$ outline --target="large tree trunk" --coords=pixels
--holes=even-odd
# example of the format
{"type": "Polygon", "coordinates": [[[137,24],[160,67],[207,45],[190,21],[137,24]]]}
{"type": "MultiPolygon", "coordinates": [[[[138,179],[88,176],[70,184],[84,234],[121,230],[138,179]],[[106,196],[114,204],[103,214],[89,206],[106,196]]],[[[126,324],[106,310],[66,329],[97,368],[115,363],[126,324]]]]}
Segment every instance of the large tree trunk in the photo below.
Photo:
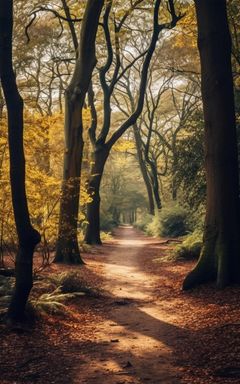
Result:
{"type": "Polygon", "coordinates": [[[40,240],[40,234],[31,226],[29,215],[25,186],[25,163],[23,143],[23,130],[24,126],[23,119],[23,101],[18,91],[12,64],[12,39],[13,17],[13,2],[9,0],[2,0],[0,4],[0,75],[3,91],[7,106],[8,118],[8,131],[10,158],[10,175],[12,198],[14,214],[19,243],[19,247],[16,259],[15,271],[16,281],[14,293],[9,308],[8,314],[10,319],[16,321],[20,321],[24,319],[25,308],[33,283],[32,275],[33,253],[36,245],[40,240]]]}
{"type": "Polygon", "coordinates": [[[65,138],[66,146],[64,158],[64,165],[62,189],[60,208],[59,228],[55,259],[54,262],[59,262],[79,264],[83,263],[80,254],[77,235],[80,191],[81,169],[83,150],[83,139],[82,135],[83,131],[82,111],[84,106],[84,102],[91,78],[93,70],[96,64],[95,47],[96,34],[98,27],[99,19],[104,2],[104,0],[88,0],[84,16],[82,23],[78,57],[76,62],[74,74],[65,95],[65,138]]]}
{"type": "Polygon", "coordinates": [[[235,124],[234,101],[231,62],[231,40],[228,26],[225,0],[195,0],[199,33],[198,40],[202,72],[202,90],[205,124],[205,140],[207,187],[207,209],[205,223],[203,250],[197,265],[184,281],[183,288],[187,289],[204,282],[216,280],[218,287],[223,287],[229,284],[240,282],[240,245],[239,237],[240,229],[239,206],[238,165],[236,129],[235,124]]]}
{"type": "Polygon", "coordinates": [[[104,170],[105,164],[109,154],[109,151],[105,145],[103,145],[95,151],[94,155],[92,168],[90,177],[88,185],[88,192],[91,194],[92,200],[87,206],[87,217],[88,223],[86,231],[85,240],[86,244],[96,244],[100,245],[102,244],[100,236],[100,186],[104,170]]]}
{"type": "Polygon", "coordinates": [[[150,215],[154,215],[154,202],[153,193],[150,180],[148,174],[146,164],[143,158],[142,147],[140,134],[137,126],[134,123],[133,128],[134,134],[137,152],[139,163],[140,168],[142,175],[146,188],[148,197],[149,207],[149,213],[150,215]]]}
{"type": "Polygon", "coordinates": [[[62,190],[62,194],[60,204],[60,209],[59,228],[55,259],[54,261],[73,264],[79,264],[83,263],[80,254],[78,242],[78,215],[79,209],[80,187],[81,165],[83,150],[83,144],[82,133],[83,129],[82,122],[82,111],[84,99],[83,97],[76,97],[75,90],[77,84],[71,84],[67,90],[65,96],[65,133],[66,147],[64,157],[64,164],[62,190]]]}

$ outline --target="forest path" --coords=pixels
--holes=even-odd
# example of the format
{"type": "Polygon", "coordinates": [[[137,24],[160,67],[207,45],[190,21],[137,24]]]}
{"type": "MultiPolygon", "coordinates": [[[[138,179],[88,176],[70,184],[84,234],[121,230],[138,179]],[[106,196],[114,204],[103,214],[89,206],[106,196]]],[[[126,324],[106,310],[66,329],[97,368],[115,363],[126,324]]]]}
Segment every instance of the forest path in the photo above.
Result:
{"type": "Polygon", "coordinates": [[[195,261],[172,260],[169,256],[172,246],[163,240],[149,238],[131,227],[123,227],[117,229],[112,240],[105,242],[102,247],[92,247],[89,253],[82,254],[86,264],[80,267],[52,264],[43,271],[43,277],[69,272],[77,272],[78,281],[92,287],[99,287],[101,294],[97,296],[88,295],[75,298],[68,302],[67,308],[68,314],[60,315],[48,313],[39,317],[34,327],[23,333],[13,332],[0,321],[0,384],[167,384],[240,384],[240,328],[239,324],[240,310],[240,288],[236,286],[227,288],[223,291],[217,289],[212,285],[203,286],[189,292],[182,292],[181,287],[184,276],[193,268],[195,261]],[[101,291],[103,286],[107,293],[101,291]]]}
{"type": "Polygon", "coordinates": [[[97,337],[99,349],[94,351],[90,361],[79,377],[79,383],[96,384],[125,384],[129,383],[136,384],[142,383],[157,384],[176,384],[180,382],[173,364],[171,347],[175,342],[179,332],[178,328],[174,324],[174,315],[172,311],[166,312],[166,303],[159,302],[156,298],[156,286],[160,277],[148,272],[146,266],[147,259],[160,256],[155,246],[159,245],[159,240],[146,237],[140,232],[131,227],[121,227],[116,230],[114,240],[104,245],[101,251],[101,258],[97,258],[101,264],[105,282],[105,289],[113,295],[112,305],[106,309],[106,320],[98,326],[97,337]]]}

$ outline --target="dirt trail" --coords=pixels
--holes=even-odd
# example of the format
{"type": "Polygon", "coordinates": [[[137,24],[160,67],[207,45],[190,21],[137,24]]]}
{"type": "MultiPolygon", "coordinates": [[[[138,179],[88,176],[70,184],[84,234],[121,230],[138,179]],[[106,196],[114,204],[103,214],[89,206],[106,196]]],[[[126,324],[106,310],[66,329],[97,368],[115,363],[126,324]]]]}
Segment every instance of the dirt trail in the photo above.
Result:
{"type": "Polygon", "coordinates": [[[148,238],[131,227],[122,227],[117,230],[114,242],[104,246],[103,253],[97,260],[101,264],[106,282],[105,289],[113,295],[113,305],[106,308],[106,321],[99,325],[96,340],[99,344],[99,349],[93,352],[89,361],[78,378],[78,383],[96,384],[125,384],[129,383],[136,384],[142,383],[157,384],[176,384],[181,382],[174,367],[171,347],[182,332],[174,324],[174,315],[167,312],[156,298],[156,285],[159,278],[145,271],[145,258],[156,253],[155,244],[160,241],[148,238]]]}
{"type": "Polygon", "coordinates": [[[239,384],[240,372],[240,305],[239,301],[240,289],[237,285],[220,291],[210,284],[185,293],[181,289],[183,279],[196,261],[170,261],[169,256],[171,246],[162,240],[145,237],[142,233],[130,227],[123,227],[116,230],[114,238],[100,247],[93,247],[89,254],[84,253],[85,265],[81,267],[51,264],[43,273],[49,275],[72,271],[77,272],[80,280],[93,287],[104,287],[108,294],[95,297],[87,295],[72,299],[68,304],[69,315],[48,314],[37,319],[36,326],[23,333],[13,332],[0,321],[0,384],[177,384],[239,384]]]}
{"type": "Polygon", "coordinates": [[[78,273],[79,279],[92,287],[105,287],[107,294],[94,297],[87,295],[72,299],[68,304],[69,315],[48,314],[37,317],[36,326],[23,333],[13,332],[0,321],[0,384],[185,384],[239,384],[240,372],[240,305],[239,300],[240,288],[235,286],[219,291],[211,284],[197,288],[189,292],[182,292],[181,287],[184,276],[192,269],[195,261],[169,261],[170,245],[160,239],[147,238],[141,232],[129,227],[124,227],[117,230],[113,239],[107,242],[101,247],[92,247],[90,253],[84,253],[85,265],[81,267],[51,264],[44,272],[45,276],[73,271],[78,273]]]}

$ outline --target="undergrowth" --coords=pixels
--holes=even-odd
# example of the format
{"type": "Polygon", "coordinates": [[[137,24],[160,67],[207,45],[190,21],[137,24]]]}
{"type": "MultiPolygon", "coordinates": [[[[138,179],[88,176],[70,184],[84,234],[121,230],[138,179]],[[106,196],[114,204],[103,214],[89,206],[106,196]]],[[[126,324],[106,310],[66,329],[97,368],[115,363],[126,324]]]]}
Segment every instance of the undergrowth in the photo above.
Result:
{"type": "MultiPolygon", "coordinates": [[[[33,309],[36,315],[47,314],[66,314],[70,312],[68,305],[69,300],[83,296],[98,297],[103,293],[95,287],[91,287],[87,281],[83,278],[79,272],[72,271],[70,272],[64,272],[59,274],[45,275],[40,275],[36,277],[29,302],[29,309],[33,309]]],[[[14,287],[15,279],[3,276],[0,276],[0,312],[6,310],[10,302],[14,287]]]]}
{"type": "Polygon", "coordinates": [[[182,207],[177,204],[168,204],[160,210],[161,211],[156,212],[154,216],[148,215],[143,216],[136,224],[136,227],[144,231],[147,235],[155,237],[168,237],[172,238],[182,236],[187,234],[191,230],[190,217],[189,213],[186,209],[182,207]]]}
{"type": "Polygon", "coordinates": [[[39,314],[45,313],[46,314],[63,314],[67,312],[68,308],[66,304],[68,300],[75,298],[78,296],[82,296],[86,294],[82,292],[64,293],[62,293],[61,287],[58,288],[50,293],[41,294],[37,299],[34,299],[30,300],[30,304],[35,311],[39,314]]]}
{"type": "Polygon", "coordinates": [[[175,249],[175,253],[176,259],[182,259],[189,260],[198,258],[200,255],[201,250],[202,246],[202,232],[198,230],[197,230],[192,233],[184,238],[182,243],[181,245],[177,245],[175,249]]]}
{"type": "Polygon", "coordinates": [[[57,314],[59,313],[68,312],[67,303],[69,300],[80,296],[99,297],[101,293],[100,293],[99,289],[90,286],[88,282],[76,271],[72,271],[70,272],[65,272],[58,274],[49,275],[39,279],[35,284],[36,291],[42,293],[35,299],[31,300],[31,304],[37,312],[49,313],[53,313],[57,314]]]}

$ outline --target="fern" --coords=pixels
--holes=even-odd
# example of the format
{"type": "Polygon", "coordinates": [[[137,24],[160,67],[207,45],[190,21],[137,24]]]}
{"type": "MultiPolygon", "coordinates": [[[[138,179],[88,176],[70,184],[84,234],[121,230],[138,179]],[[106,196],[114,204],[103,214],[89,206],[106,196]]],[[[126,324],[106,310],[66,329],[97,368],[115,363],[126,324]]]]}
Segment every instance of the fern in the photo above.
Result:
{"type": "Polygon", "coordinates": [[[42,312],[48,314],[61,314],[67,312],[67,307],[64,303],[69,300],[78,296],[82,296],[86,294],[82,292],[65,293],[61,293],[61,286],[57,288],[57,289],[50,293],[46,293],[42,294],[39,298],[35,300],[35,299],[31,300],[31,303],[34,309],[38,312],[42,312]]]}

